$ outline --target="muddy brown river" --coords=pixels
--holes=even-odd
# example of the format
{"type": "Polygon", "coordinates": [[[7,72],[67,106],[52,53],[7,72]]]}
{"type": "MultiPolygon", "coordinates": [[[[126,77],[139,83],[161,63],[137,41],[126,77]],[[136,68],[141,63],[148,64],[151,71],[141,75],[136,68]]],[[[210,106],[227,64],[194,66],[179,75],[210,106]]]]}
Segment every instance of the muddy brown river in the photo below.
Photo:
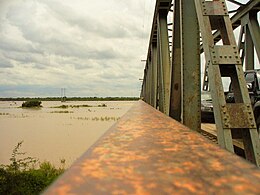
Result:
{"type": "Polygon", "coordinates": [[[65,166],[67,167],[91,146],[99,137],[105,133],[107,129],[115,123],[135,102],[131,101],[112,101],[108,102],[78,101],[69,102],[47,101],[42,102],[42,108],[36,109],[20,108],[22,102],[14,102],[0,101],[0,164],[9,164],[12,151],[19,141],[23,141],[20,151],[27,153],[24,157],[29,156],[37,158],[41,162],[48,160],[56,166],[60,166],[61,159],[65,159],[65,166]],[[102,103],[106,105],[106,107],[102,107],[102,103]],[[62,104],[64,108],[61,108],[62,104]]]}

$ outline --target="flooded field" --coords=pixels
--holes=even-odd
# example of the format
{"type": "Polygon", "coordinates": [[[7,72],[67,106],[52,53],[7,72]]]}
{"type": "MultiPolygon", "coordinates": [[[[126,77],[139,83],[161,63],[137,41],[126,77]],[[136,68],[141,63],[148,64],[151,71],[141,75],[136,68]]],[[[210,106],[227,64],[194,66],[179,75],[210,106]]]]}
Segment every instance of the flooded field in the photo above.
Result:
{"type": "Polygon", "coordinates": [[[0,164],[9,164],[9,159],[11,156],[13,148],[17,145],[18,142],[23,141],[21,151],[27,152],[25,156],[29,156],[37,158],[41,162],[45,160],[49,161],[59,167],[61,159],[65,159],[66,168],[92,145],[98,138],[124,114],[135,102],[131,101],[117,102],[97,102],[89,101],[62,102],[46,101],[42,102],[42,108],[35,109],[21,108],[22,102],[8,102],[0,101],[0,164]]]}

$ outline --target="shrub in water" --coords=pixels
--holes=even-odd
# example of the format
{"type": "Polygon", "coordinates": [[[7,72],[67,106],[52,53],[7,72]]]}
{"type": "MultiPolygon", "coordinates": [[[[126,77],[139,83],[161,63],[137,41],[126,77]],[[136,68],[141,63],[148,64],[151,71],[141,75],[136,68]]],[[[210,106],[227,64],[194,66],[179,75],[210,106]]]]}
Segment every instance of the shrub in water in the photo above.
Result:
{"type": "Polygon", "coordinates": [[[27,101],[22,104],[22,107],[28,107],[26,108],[37,107],[41,107],[41,103],[43,102],[36,100],[29,100],[31,101],[27,101]]]}

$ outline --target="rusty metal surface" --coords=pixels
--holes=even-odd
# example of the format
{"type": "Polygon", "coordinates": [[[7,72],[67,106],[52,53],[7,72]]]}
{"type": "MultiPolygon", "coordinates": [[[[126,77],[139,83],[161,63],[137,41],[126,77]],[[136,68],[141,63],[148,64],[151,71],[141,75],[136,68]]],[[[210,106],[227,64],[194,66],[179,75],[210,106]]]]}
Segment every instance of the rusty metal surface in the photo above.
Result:
{"type": "Polygon", "coordinates": [[[43,194],[154,194],[260,194],[260,169],[241,158],[220,148],[200,135],[156,110],[142,101],[140,101],[132,107],[128,113],[124,116],[113,126],[62,176],[43,194]]]}

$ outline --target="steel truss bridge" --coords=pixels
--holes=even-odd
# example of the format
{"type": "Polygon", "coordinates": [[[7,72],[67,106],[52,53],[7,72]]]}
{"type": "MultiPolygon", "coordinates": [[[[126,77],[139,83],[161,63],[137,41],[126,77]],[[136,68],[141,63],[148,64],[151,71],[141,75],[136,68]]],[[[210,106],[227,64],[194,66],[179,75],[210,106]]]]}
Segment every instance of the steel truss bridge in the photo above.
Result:
{"type": "Polygon", "coordinates": [[[128,113],[124,116],[112,127],[59,179],[50,188],[46,190],[44,194],[210,194],[260,194],[260,144],[257,129],[243,70],[251,70],[255,68],[255,58],[260,59],[260,32],[258,19],[260,8],[260,0],[249,0],[246,4],[237,0],[176,0],[157,0],[155,9],[143,79],[141,95],[142,99],[132,107],[128,113]],[[214,114],[217,131],[217,138],[219,146],[209,141],[198,133],[201,129],[201,89],[210,90],[213,100],[214,114]],[[235,100],[235,103],[226,103],[222,78],[230,78],[235,100]],[[233,139],[242,139],[246,161],[234,154],[233,139]],[[239,7],[235,10],[228,10],[227,2],[239,7]],[[235,30],[240,32],[237,41],[234,35],[235,30]],[[202,70],[204,71],[203,82],[201,87],[202,70]]]}

